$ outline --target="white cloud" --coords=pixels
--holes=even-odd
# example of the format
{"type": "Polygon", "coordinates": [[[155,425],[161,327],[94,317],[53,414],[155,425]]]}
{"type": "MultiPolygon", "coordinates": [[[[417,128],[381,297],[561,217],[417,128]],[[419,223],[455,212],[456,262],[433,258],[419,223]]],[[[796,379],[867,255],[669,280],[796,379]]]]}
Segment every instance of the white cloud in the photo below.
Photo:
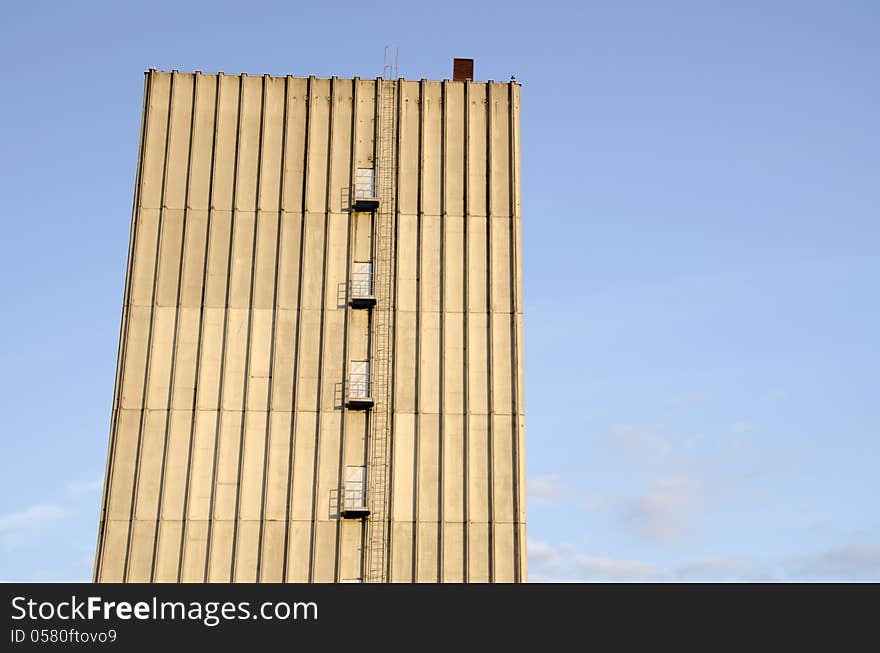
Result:
{"type": "Polygon", "coordinates": [[[99,493],[103,487],[103,476],[85,481],[74,481],[69,483],[66,487],[67,494],[74,496],[79,496],[99,493]]]}
{"type": "Polygon", "coordinates": [[[670,543],[679,540],[692,526],[691,522],[699,501],[700,484],[692,479],[682,478],[674,478],[657,482],[645,494],[634,501],[624,512],[624,519],[641,535],[656,543],[670,543]]]}
{"type": "Polygon", "coordinates": [[[588,556],[583,555],[575,557],[575,564],[580,576],[588,580],[625,581],[635,581],[660,580],[664,575],[663,570],[658,566],[638,561],[614,559],[608,557],[588,556]]]}
{"type": "Polygon", "coordinates": [[[540,501],[551,502],[556,502],[567,496],[570,492],[569,488],[564,484],[558,475],[554,474],[548,474],[550,475],[534,476],[527,478],[527,492],[529,497],[540,501]]]}
{"type": "Polygon", "coordinates": [[[611,435],[616,441],[633,454],[649,462],[658,462],[667,457],[671,448],[668,440],[659,434],[656,427],[650,425],[618,424],[611,427],[611,435]]]}
{"type": "Polygon", "coordinates": [[[0,533],[5,533],[30,527],[39,524],[60,519],[65,516],[65,512],[60,507],[52,505],[34,505],[17,512],[9,513],[0,516],[0,533]]]}
{"type": "Polygon", "coordinates": [[[855,544],[830,548],[817,554],[792,558],[787,562],[786,567],[791,577],[800,580],[876,581],[880,581],[880,546],[864,544],[855,544]]]}
{"type": "Polygon", "coordinates": [[[688,581],[725,581],[766,579],[766,575],[761,570],[755,561],[745,558],[706,557],[687,561],[679,565],[675,570],[675,575],[678,579],[688,581]]]}
{"type": "Polygon", "coordinates": [[[757,429],[756,425],[750,422],[746,421],[740,421],[730,424],[730,431],[737,434],[745,434],[755,432],[757,429]]]}
{"type": "Polygon", "coordinates": [[[557,566],[561,558],[561,552],[545,542],[533,540],[529,539],[527,543],[527,550],[529,566],[534,567],[539,570],[545,570],[557,566]]]}

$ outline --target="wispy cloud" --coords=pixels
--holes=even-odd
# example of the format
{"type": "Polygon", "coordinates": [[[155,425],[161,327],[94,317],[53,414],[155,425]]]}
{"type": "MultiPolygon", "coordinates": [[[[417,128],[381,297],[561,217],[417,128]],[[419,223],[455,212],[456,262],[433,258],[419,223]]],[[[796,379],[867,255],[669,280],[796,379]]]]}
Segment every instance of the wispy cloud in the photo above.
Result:
{"type": "Polygon", "coordinates": [[[880,581],[880,546],[865,544],[854,544],[829,548],[816,554],[792,558],[786,563],[786,569],[792,578],[800,580],[875,581],[880,581]]]}
{"type": "Polygon", "coordinates": [[[581,555],[575,557],[575,566],[581,577],[588,580],[633,581],[658,580],[664,576],[663,570],[658,566],[634,560],[623,560],[606,557],[581,555]]]}
{"type": "Polygon", "coordinates": [[[692,520],[699,503],[700,484],[696,481],[686,478],[672,478],[656,482],[645,494],[633,501],[623,514],[624,520],[632,526],[639,534],[655,543],[666,544],[679,540],[690,530],[692,520]]]}
{"type": "Polygon", "coordinates": [[[0,515],[0,533],[7,533],[31,527],[43,523],[60,519],[65,516],[65,511],[60,507],[53,505],[35,505],[26,508],[20,511],[0,515]]]}
{"type": "Polygon", "coordinates": [[[95,494],[100,492],[103,486],[103,477],[98,477],[93,479],[84,481],[74,481],[69,483],[66,487],[66,494],[76,497],[84,495],[95,494]]]}
{"type": "Polygon", "coordinates": [[[557,502],[570,494],[570,490],[557,474],[549,474],[548,475],[532,476],[527,479],[527,491],[529,498],[535,499],[546,502],[557,502]]]}
{"type": "Polygon", "coordinates": [[[657,426],[649,425],[625,424],[618,424],[611,427],[611,437],[631,453],[648,462],[657,462],[667,457],[671,449],[670,442],[657,431],[657,426]]]}
{"type": "Polygon", "coordinates": [[[677,579],[688,581],[734,581],[757,580],[769,580],[769,576],[756,561],[746,558],[705,557],[686,561],[675,568],[674,574],[677,579]]]}

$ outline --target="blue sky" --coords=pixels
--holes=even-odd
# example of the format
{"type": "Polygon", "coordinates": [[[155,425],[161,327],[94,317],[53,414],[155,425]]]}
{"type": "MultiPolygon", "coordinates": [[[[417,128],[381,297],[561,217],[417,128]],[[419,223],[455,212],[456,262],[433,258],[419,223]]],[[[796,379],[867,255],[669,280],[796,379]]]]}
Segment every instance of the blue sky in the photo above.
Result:
{"type": "Polygon", "coordinates": [[[533,580],[880,580],[880,383],[880,307],[880,85],[880,6],[873,2],[739,2],[345,3],[252,2],[59,3],[7,1],[0,10],[0,50],[4,64],[0,125],[3,255],[0,259],[0,410],[3,414],[0,489],[0,580],[88,580],[91,570],[108,434],[143,84],[146,68],[351,77],[381,75],[383,44],[399,44],[401,77],[448,78],[453,56],[473,56],[478,79],[521,80],[530,574],[533,580]]]}

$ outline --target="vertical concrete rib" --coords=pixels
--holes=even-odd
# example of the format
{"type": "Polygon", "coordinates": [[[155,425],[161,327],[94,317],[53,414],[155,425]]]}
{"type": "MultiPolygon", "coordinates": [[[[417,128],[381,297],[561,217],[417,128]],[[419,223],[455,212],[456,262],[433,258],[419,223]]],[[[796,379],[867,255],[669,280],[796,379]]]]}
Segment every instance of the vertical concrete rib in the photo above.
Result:
{"type": "Polygon", "coordinates": [[[227,358],[226,353],[227,348],[233,254],[239,161],[240,150],[239,146],[241,131],[244,83],[240,77],[238,81],[239,86],[236,122],[236,132],[234,152],[234,162],[232,179],[231,210],[227,264],[220,361],[219,387],[215,428],[214,452],[210,492],[204,577],[204,582],[208,582],[211,564],[218,466],[220,454],[220,440],[222,420],[227,358]]]}
{"type": "MultiPolygon", "coordinates": [[[[209,260],[212,216],[213,212],[215,163],[218,128],[218,115],[220,104],[220,76],[218,75],[215,86],[214,110],[212,128],[212,138],[208,192],[208,207],[206,221],[205,241],[201,287],[200,310],[194,378],[196,386],[192,399],[192,412],[188,437],[189,441],[186,470],[184,499],[182,511],[182,525],[178,567],[177,582],[181,582],[184,565],[184,555],[189,523],[188,513],[191,490],[194,436],[200,388],[199,377],[201,369],[206,302],[207,278],[209,266],[209,260]]],[[[194,83],[198,83],[198,74],[194,83]]]]}
{"type": "Polygon", "coordinates": [[[105,482],[103,490],[95,559],[93,570],[93,581],[98,583],[101,577],[109,495],[111,491],[112,469],[113,465],[124,375],[124,361],[126,357],[127,333],[130,315],[129,305],[132,280],[133,261],[137,239],[140,192],[144,167],[143,162],[147,133],[153,69],[145,73],[140,133],[130,229],[130,234],[122,310],[120,320],[120,332],[117,356],[117,366],[108,450],[105,466],[105,482]]]}
{"type": "Polygon", "coordinates": [[[294,344],[294,370],[293,368],[290,438],[288,470],[288,491],[286,507],[286,522],[283,558],[283,578],[286,582],[289,578],[291,514],[294,484],[294,472],[297,419],[298,415],[297,404],[298,399],[300,350],[302,319],[303,275],[305,246],[305,234],[310,145],[310,127],[312,108],[313,77],[309,77],[306,83],[303,160],[303,169],[301,203],[300,247],[298,267],[297,300],[297,311],[294,344]]]}
{"type": "MultiPolygon", "coordinates": [[[[253,343],[254,299],[257,259],[258,230],[260,223],[260,191],[262,176],[262,164],[265,111],[266,79],[264,75],[261,82],[260,115],[254,205],[254,223],[251,236],[250,271],[248,298],[248,312],[245,342],[244,381],[241,405],[242,414],[239,438],[237,476],[235,498],[230,566],[230,580],[236,580],[238,542],[241,518],[241,497],[246,439],[246,429],[248,421],[248,403],[250,388],[250,371],[253,343]]],[[[245,76],[242,75],[241,84],[244,89],[245,76]]]]}
{"type": "MultiPolygon", "coordinates": [[[[271,332],[269,382],[266,406],[266,413],[263,470],[263,474],[261,486],[260,515],[257,550],[256,577],[257,583],[262,581],[265,522],[267,518],[266,511],[268,478],[270,454],[271,414],[275,384],[277,322],[279,295],[279,278],[281,266],[280,255],[281,250],[283,205],[285,177],[285,160],[287,145],[288,97],[289,77],[285,77],[280,160],[280,176],[278,192],[278,207],[277,214],[275,260],[272,319],[271,332]]],[[[260,206],[256,208],[259,215],[260,206]]]]}
{"type": "Polygon", "coordinates": [[[517,210],[516,205],[516,165],[518,153],[515,148],[514,127],[518,114],[514,107],[514,82],[509,82],[508,87],[508,152],[509,210],[510,214],[509,231],[509,280],[511,296],[510,335],[511,344],[510,353],[512,363],[511,368],[512,460],[514,540],[514,582],[522,582],[522,561],[523,549],[521,541],[520,502],[519,447],[518,432],[519,428],[520,398],[518,394],[519,385],[518,380],[521,362],[518,358],[517,319],[518,303],[517,298],[519,290],[516,271],[518,264],[516,233],[517,210]]]}
{"type": "Polygon", "coordinates": [[[486,303],[487,325],[486,339],[487,391],[487,435],[488,449],[487,453],[488,497],[488,567],[489,583],[494,582],[496,557],[494,550],[495,543],[494,522],[495,517],[494,502],[494,437],[493,420],[494,416],[493,395],[494,378],[493,373],[493,350],[492,271],[492,204],[491,200],[492,182],[492,92],[493,84],[491,80],[486,85],[486,100],[485,104],[486,122],[486,287],[486,303]]]}
{"type": "Polygon", "coordinates": [[[141,468],[141,456],[146,415],[147,396],[149,385],[151,356],[154,343],[154,329],[159,271],[159,264],[162,245],[162,225],[164,216],[170,134],[174,99],[174,76],[172,75],[170,81],[164,145],[164,151],[157,233],[157,242],[153,270],[152,287],[146,361],[144,373],[144,382],[141,399],[135,463],[132,485],[131,502],[122,581],[126,582],[128,578],[134,527],[135,527],[135,511],[141,468]]]}
{"type": "Polygon", "coordinates": [[[444,582],[444,541],[445,523],[444,519],[445,485],[444,471],[445,467],[445,422],[444,418],[445,406],[444,400],[445,392],[444,382],[445,378],[445,342],[444,337],[445,321],[445,295],[446,289],[445,266],[447,202],[446,204],[447,117],[448,80],[443,80],[441,89],[440,176],[439,211],[440,215],[439,242],[439,328],[438,367],[439,375],[438,438],[439,442],[438,457],[438,528],[437,551],[437,582],[444,582]]]}
{"type": "MultiPolygon", "coordinates": [[[[340,434],[337,473],[340,489],[337,494],[337,506],[334,567],[334,582],[339,582],[341,561],[343,557],[342,542],[342,526],[338,503],[343,500],[344,471],[345,461],[346,423],[346,409],[343,395],[340,411],[340,434]]],[[[352,192],[355,181],[357,117],[359,77],[352,80],[352,98],[351,106],[349,168],[348,179],[349,199],[354,196],[352,192]]],[[[345,299],[349,299],[352,259],[352,227],[355,216],[349,205],[347,220],[345,283],[345,299]]],[[[345,314],[342,353],[341,385],[344,394],[347,367],[351,312],[348,300],[344,305],[345,314]]],[[[340,211],[344,214],[346,209],[340,205],[340,211]]],[[[363,532],[363,523],[360,528],[363,532]]]]}
{"type": "Polygon", "coordinates": [[[463,418],[462,422],[463,458],[463,582],[469,582],[470,523],[469,496],[469,484],[470,480],[469,467],[469,377],[468,373],[469,343],[469,282],[468,259],[469,245],[468,241],[469,221],[469,165],[470,81],[465,79],[463,93],[463,200],[463,245],[462,249],[463,263],[463,284],[462,288],[463,298],[463,418]]]}
{"type": "Polygon", "coordinates": [[[160,531],[165,522],[162,518],[162,513],[166,474],[167,457],[172,418],[172,398],[175,385],[178,341],[181,307],[181,293],[185,254],[184,246],[186,241],[191,171],[193,154],[192,149],[197,96],[197,78],[193,75],[193,82],[188,140],[187,162],[184,185],[185,189],[184,207],[182,220],[181,245],[178,267],[175,297],[175,309],[171,361],[167,396],[163,446],[162,445],[161,472],[157,502],[157,521],[153,539],[150,572],[150,582],[155,582],[156,566],[160,531]]]}
{"type": "Polygon", "coordinates": [[[415,258],[416,282],[415,307],[415,354],[414,411],[413,427],[414,431],[413,482],[413,520],[412,543],[412,582],[419,582],[419,546],[421,523],[419,495],[420,486],[421,444],[420,440],[421,422],[421,359],[422,337],[421,329],[422,323],[421,314],[423,281],[421,271],[422,263],[424,190],[423,180],[424,168],[424,91],[425,79],[419,81],[418,122],[417,191],[416,207],[417,228],[417,237],[415,258]]]}
{"type": "Polygon", "coordinates": [[[331,192],[331,179],[333,152],[333,136],[336,90],[336,76],[330,79],[330,99],[328,121],[328,135],[324,211],[323,245],[322,256],[323,269],[322,275],[319,326],[318,365],[315,429],[316,428],[312,494],[310,548],[309,559],[309,582],[314,582],[317,538],[317,504],[319,487],[321,430],[322,424],[322,414],[321,405],[323,385],[322,381],[325,355],[324,348],[326,315],[326,291],[328,271],[328,246],[331,192]]]}

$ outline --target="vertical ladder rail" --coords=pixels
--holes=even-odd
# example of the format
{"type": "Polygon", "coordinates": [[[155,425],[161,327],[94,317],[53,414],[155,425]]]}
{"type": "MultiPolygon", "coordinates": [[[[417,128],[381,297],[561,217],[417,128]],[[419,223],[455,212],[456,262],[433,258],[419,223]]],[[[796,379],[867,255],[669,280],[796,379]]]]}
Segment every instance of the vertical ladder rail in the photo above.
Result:
{"type": "Polygon", "coordinates": [[[376,301],[373,318],[371,365],[371,392],[374,402],[370,420],[370,437],[368,445],[370,515],[368,524],[365,575],[366,582],[386,582],[388,562],[389,493],[388,480],[390,461],[389,456],[392,422],[391,403],[392,393],[393,297],[394,252],[394,219],[396,203],[396,159],[395,142],[397,82],[393,79],[380,79],[378,119],[377,168],[379,206],[375,214],[374,284],[376,301]]]}

